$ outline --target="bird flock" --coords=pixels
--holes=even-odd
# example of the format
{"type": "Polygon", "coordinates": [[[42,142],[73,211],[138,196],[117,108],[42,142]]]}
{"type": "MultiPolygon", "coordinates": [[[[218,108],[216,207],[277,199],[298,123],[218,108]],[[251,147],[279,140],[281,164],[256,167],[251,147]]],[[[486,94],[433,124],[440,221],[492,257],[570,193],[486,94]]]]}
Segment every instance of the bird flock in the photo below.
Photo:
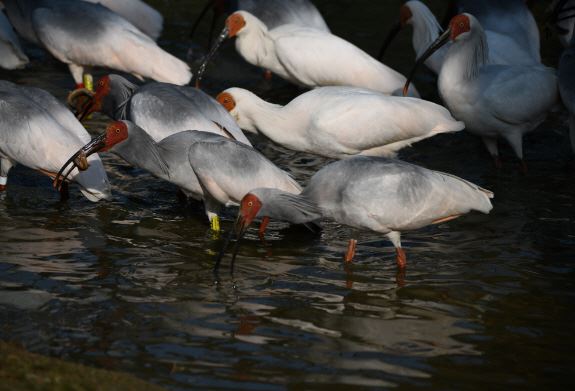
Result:
{"type": "MultiPolygon", "coordinates": [[[[491,212],[493,193],[464,179],[396,159],[399,150],[439,134],[465,130],[481,138],[497,167],[501,167],[497,140],[506,140],[519,160],[522,172],[527,173],[523,150],[523,135],[536,129],[552,110],[561,110],[561,98],[568,112],[571,141],[575,152],[575,42],[573,36],[575,0],[555,0],[550,7],[547,23],[555,30],[565,48],[557,70],[541,64],[539,27],[524,0],[452,0],[444,28],[423,1],[409,0],[398,9],[399,20],[385,40],[377,58],[331,32],[319,11],[309,0],[210,0],[191,27],[192,37],[205,14],[214,13],[208,38],[211,48],[194,76],[188,63],[163,50],[156,42],[163,29],[163,16],[141,0],[0,0],[0,68],[11,69],[26,67],[30,60],[20,40],[41,48],[68,67],[75,87],[64,104],[42,89],[0,81],[0,193],[7,190],[9,170],[18,163],[49,176],[64,200],[73,181],[89,201],[110,200],[113,191],[98,153],[107,151],[167,182],[176,185],[186,196],[202,202],[212,230],[219,231],[222,207],[239,207],[236,223],[214,264],[218,267],[235,233],[234,261],[241,238],[253,221],[260,221],[258,234],[263,240],[269,220],[279,220],[316,229],[324,218],[361,230],[370,230],[386,235],[395,248],[397,267],[403,271],[408,261],[400,240],[403,232],[449,221],[472,211],[491,212]],[[213,97],[201,90],[201,80],[210,75],[209,65],[224,40],[234,38],[236,50],[245,61],[306,90],[284,106],[266,101],[247,89],[230,87],[213,97]],[[304,187],[254,147],[244,132],[258,134],[287,149],[335,159],[316,172],[304,187]],[[394,36],[411,25],[417,61],[407,77],[381,62],[394,36]],[[437,75],[437,87],[443,106],[421,98],[412,81],[423,64],[437,75]],[[96,112],[111,119],[103,133],[92,138],[81,123],[96,112]],[[102,76],[94,85],[90,73],[91,67],[101,67],[117,72],[102,76]],[[226,16],[223,31],[213,40],[215,27],[221,16],[226,16]]],[[[354,259],[357,240],[352,237],[343,256],[347,263],[354,259]]]]}

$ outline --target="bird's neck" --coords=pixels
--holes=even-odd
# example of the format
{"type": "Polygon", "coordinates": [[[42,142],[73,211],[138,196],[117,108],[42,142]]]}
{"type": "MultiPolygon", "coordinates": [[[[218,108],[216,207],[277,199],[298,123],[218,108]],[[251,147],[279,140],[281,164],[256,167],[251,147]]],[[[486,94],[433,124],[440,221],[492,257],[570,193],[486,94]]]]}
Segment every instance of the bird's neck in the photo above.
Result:
{"type": "Polygon", "coordinates": [[[167,164],[162,156],[162,151],[154,140],[141,128],[135,127],[130,130],[130,135],[126,140],[113,147],[110,151],[116,154],[133,166],[144,169],[160,179],[169,180],[168,168],[167,164]]]}
{"type": "Polygon", "coordinates": [[[417,11],[413,13],[412,19],[413,33],[412,43],[416,53],[416,57],[419,58],[425,51],[439,36],[442,30],[442,29],[435,17],[427,7],[418,7],[417,11]]]}
{"type": "Polygon", "coordinates": [[[314,202],[308,199],[305,195],[289,193],[278,189],[265,189],[265,196],[263,200],[263,205],[258,214],[259,217],[268,217],[274,220],[286,221],[293,224],[303,224],[318,220],[322,217],[321,210],[314,202]]]}
{"type": "Polygon", "coordinates": [[[115,103],[112,114],[111,112],[109,116],[115,120],[129,120],[130,112],[130,106],[129,104],[133,95],[135,91],[129,88],[121,89],[121,93],[115,98],[115,103]]]}
{"type": "Polygon", "coordinates": [[[236,49],[242,56],[247,61],[253,65],[266,67],[266,64],[270,64],[274,55],[274,44],[272,39],[269,35],[267,27],[261,23],[262,22],[250,25],[249,29],[237,37],[236,42],[236,49]]]}
{"type": "Polygon", "coordinates": [[[439,76],[439,85],[440,91],[451,86],[475,80],[479,75],[480,70],[488,61],[488,50],[486,38],[483,30],[479,28],[463,42],[456,42],[452,44],[447,53],[439,76]]]}
{"type": "Polygon", "coordinates": [[[304,128],[297,125],[297,116],[290,115],[286,112],[289,108],[267,102],[255,96],[251,100],[244,105],[239,123],[242,128],[249,131],[261,133],[276,143],[284,145],[288,147],[297,147],[298,133],[304,128]]]}

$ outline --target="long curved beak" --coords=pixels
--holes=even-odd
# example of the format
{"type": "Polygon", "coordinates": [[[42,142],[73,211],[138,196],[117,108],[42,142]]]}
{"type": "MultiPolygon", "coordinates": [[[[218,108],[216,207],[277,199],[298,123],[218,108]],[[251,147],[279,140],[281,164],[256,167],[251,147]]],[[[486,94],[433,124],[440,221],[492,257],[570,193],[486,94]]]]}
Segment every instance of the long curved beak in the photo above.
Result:
{"type": "Polygon", "coordinates": [[[221,45],[229,35],[229,30],[227,26],[225,26],[212,47],[210,51],[206,56],[201,64],[197,73],[195,84],[196,88],[200,88],[200,83],[208,64],[214,56],[221,45]]]}
{"type": "Polygon", "coordinates": [[[239,249],[239,245],[244,236],[252,221],[248,221],[242,217],[241,213],[238,213],[238,216],[234,225],[234,230],[230,232],[216,260],[214,267],[214,272],[218,272],[223,256],[224,256],[233,235],[236,234],[236,241],[232,251],[231,270],[233,271],[234,266],[236,257],[239,249]]]}
{"type": "Polygon", "coordinates": [[[67,102],[70,107],[75,111],[76,116],[79,121],[83,121],[93,110],[96,104],[95,93],[87,89],[83,88],[82,89],[78,89],[70,93],[67,98],[67,102]],[[79,100],[83,98],[83,102],[79,100]]]}
{"type": "Polygon", "coordinates": [[[402,29],[403,26],[402,26],[401,22],[397,22],[391,29],[388,33],[381,47],[377,57],[378,60],[381,61],[385,53],[385,52],[391,43],[402,29]]]}
{"type": "Polygon", "coordinates": [[[63,184],[74,169],[77,168],[81,171],[88,169],[89,165],[86,159],[91,155],[99,151],[105,147],[106,134],[105,133],[90,141],[89,143],[84,146],[68,159],[62,167],[54,179],[53,186],[59,191],[63,184]],[[62,173],[69,167],[65,174],[62,173]]]}
{"type": "Polygon", "coordinates": [[[448,42],[451,34],[451,30],[449,27],[445,32],[436,39],[423,54],[416,62],[409,75],[403,89],[403,95],[407,97],[408,90],[411,82],[417,70],[429,57],[443,46],[448,42]]]}

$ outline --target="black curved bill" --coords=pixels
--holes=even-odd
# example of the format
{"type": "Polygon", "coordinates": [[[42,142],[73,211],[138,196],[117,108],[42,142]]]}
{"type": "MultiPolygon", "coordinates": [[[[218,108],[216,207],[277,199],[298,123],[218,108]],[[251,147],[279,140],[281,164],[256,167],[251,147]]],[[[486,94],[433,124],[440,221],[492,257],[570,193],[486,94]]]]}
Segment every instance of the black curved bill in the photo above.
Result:
{"type": "Polygon", "coordinates": [[[407,96],[410,84],[418,68],[432,55],[444,45],[448,42],[451,34],[451,29],[447,29],[444,33],[437,38],[422,55],[416,62],[409,75],[403,89],[403,95],[407,96]]]}
{"type": "Polygon", "coordinates": [[[200,88],[200,83],[204,74],[208,64],[215,55],[217,51],[221,45],[225,40],[228,37],[229,31],[228,27],[226,25],[218,37],[216,41],[204,59],[197,72],[195,84],[196,88],[200,88]]]}
{"type": "Polygon", "coordinates": [[[68,159],[61,168],[54,179],[53,185],[56,189],[60,190],[63,184],[74,169],[77,168],[82,171],[88,168],[87,158],[94,153],[95,153],[104,148],[106,135],[102,134],[89,142],[68,159]],[[64,171],[69,167],[69,168],[64,175],[64,171]]]}
{"type": "Polygon", "coordinates": [[[381,47],[377,57],[378,60],[381,61],[385,53],[385,52],[395,38],[401,30],[402,26],[400,22],[398,22],[398,23],[394,25],[388,33],[381,47]]]}

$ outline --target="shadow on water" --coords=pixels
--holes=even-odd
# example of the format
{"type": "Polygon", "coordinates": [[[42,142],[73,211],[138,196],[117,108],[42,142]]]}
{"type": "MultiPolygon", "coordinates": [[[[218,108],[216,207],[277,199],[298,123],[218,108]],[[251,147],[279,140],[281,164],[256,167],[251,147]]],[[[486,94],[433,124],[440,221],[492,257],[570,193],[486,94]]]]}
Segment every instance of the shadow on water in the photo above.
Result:
{"type": "MultiPolygon", "coordinates": [[[[327,222],[318,236],[277,223],[271,225],[264,245],[252,228],[240,248],[234,275],[224,271],[217,282],[212,272],[213,261],[233,223],[235,209],[225,213],[222,236],[213,236],[199,206],[179,202],[174,188],[108,155],[103,156],[116,194],[113,201],[96,205],[86,202],[73,187],[69,202],[61,203],[49,180],[21,166],[14,170],[7,193],[0,195],[0,339],[22,343],[30,350],[105,368],[120,369],[175,390],[190,388],[271,389],[343,389],[347,386],[456,389],[483,389],[494,384],[522,389],[572,385],[574,271],[573,262],[575,198],[565,112],[554,113],[525,143],[530,173],[521,176],[511,152],[503,146],[504,169],[496,171],[478,139],[464,133],[435,137],[401,153],[403,159],[467,178],[496,192],[495,208],[489,216],[473,215],[404,235],[409,264],[405,276],[397,275],[392,245],[377,233],[361,232],[355,263],[344,266],[342,258],[351,229],[327,222]]],[[[333,30],[373,54],[396,17],[400,1],[316,1],[333,30]]],[[[205,87],[213,94],[234,85],[249,88],[273,102],[285,103],[302,91],[276,78],[267,83],[257,68],[245,65],[228,42],[204,76],[205,87]]],[[[37,52],[29,69],[13,72],[0,71],[1,78],[44,88],[63,99],[72,82],[65,68],[37,52]]],[[[166,34],[160,43],[183,58],[188,53],[187,31],[202,5],[198,2],[151,0],[167,17],[166,34]]],[[[257,148],[303,183],[327,160],[288,151],[256,136],[250,136],[257,148]]],[[[385,62],[406,74],[413,61],[409,32],[403,32],[387,53],[385,62]]],[[[558,46],[543,37],[544,57],[553,65],[558,46]]],[[[96,115],[87,125],[94,134],[102,130],[107,119],[96,115]]],[[[433,98],[434,88],[419,80],[418,89],[433,98]]],[[[440,15],[444,3],[435,0],[433,10],[440,15]]],[[[204,48],[195,44],[194,58],[200,58],[204,48]]],[[[207,34],[208,22],[197,35],[207,34]]]]}

